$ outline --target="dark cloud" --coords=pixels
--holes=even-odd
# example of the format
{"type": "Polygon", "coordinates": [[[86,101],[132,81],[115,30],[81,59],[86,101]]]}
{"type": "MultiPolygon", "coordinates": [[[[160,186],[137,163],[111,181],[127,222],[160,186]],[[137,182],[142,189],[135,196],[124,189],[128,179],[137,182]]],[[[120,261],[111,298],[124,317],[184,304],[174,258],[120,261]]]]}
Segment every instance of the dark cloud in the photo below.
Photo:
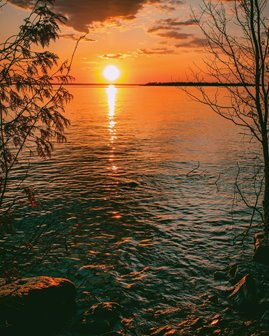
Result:
{"type": "Polygon", "coordinates": [[[152,33],[157,32],[163,30],[169,30],[177,28],[180,29],[181,27],[188,26],[192,26],[197,24],[197,21],[193,19],[189,19],[184,21],[180,21],[172,18],[170,18],[166,19],[157,21],[155,25],[147,30],[149,31],[147,32],[152,33]]]}
{"type": "Polygon", "coordinates": [[[189,19],[184,21],[180,21],[176,19],[172,18],[168,18],[166,19],[158,21],[162,24],[165,24],[169,26],[170,27],[185,26],[196,25],[197,23],[198,22],[194,19],[189,19]]]}
{"type": "Polygon", "coordinates": [[[166,30],[178,28],[186,26],[192,26],[197,24],[197,21],[194,19],[189,19],[184,21],[180,21],[176,19],[170,18],[162,20],[157,21],[157,22],[154,26],[149,29],[148,28],[148,32],[155,32],[161,30],[166,30]]]}
{"type": "MultiPolygon", "coordinates": [[[[87,32],[90,25],[96,22],[104,22],[108,20],[117,18],[126,19],[133,19],[139,11],[145,4],[149,4],[161,6],[175,6],[183,2],[180,0],[56,0],[54,6],[55,10],[68,17],[68,25],[71,26],[78,31],[87,32]]],[[[22,8],[30,8],[36,0],[7,0],[11,3],[22,8]]]]}
{"type": "Polygon", "coordinates": [[[184,20],[179,20],[172,18],[166,18],[168,19],[158,20],[154,26],[148,29],[149,34],[150,33],[154,33],[160,37],[168,39],[186,40],[192,38],[193,38],[193,34],[187,33],[181,31],[182,28],[188,26],[192,26],[197,24],[196,20],[192,19],[184,20]]]}

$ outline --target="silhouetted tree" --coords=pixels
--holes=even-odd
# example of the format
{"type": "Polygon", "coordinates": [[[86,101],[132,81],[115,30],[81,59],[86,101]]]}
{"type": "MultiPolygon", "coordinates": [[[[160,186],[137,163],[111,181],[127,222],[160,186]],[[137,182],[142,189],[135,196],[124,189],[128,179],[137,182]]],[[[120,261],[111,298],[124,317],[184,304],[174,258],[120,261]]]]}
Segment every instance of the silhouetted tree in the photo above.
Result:
{"type": "MultiPolygon", "coordinates": [[[[55,41],[59,35],[59,24],[64,23],[66,19],[61,15],[54,13],[52,7],[54,0],[39,0],[35,4],[30,14],[24,21],[19,30],[18,34],[9,37],[5,42],[0,44],[0,228],[2,223],[1,219],[11,208],[16,200],[8,194],[11,189],[22,188],[27,194],[29,200],[35,205],[35,201],[30,188],[23,186],[24,176],[19,181],[14,178],[13,171],[23,160],[25,168],[25,162],[31,162],[31,157],[35,154],[42,158],[50,157],[53,147],[52,142],[55,138],[58,142],[66,142],[64,131],[69,122],[63,115],[65,104],[69,102],[72,97],[64,85],[70,81],[70,69],[72,61],[58,64],[59,59],[56,54],[45,49],[49,46],[51,41],[55,41]]],[[[0,0],[0,9],[6,3],[0,0]]]]}
{"type": "Polygon", "coordinates": [[[269,90],[269,22],[265,12],[269,9],[267,0],[208,1],[203,0],[200,15],[195,18],[207,42],[207,50],[212,57],[208,57],[206,61],[207,73],[219,83],[236,82],[241,86],[232,86],[224,88],[228,91],[229,103],[225,104],[218,95],[211,97],[204,88],[200,88],[200,96],[193,95],[189,92],[195,99],[211,107],[215,112],[239,126],[247,129],[258,142],[262,151],[264,169],[262,190],[263,190],[262,216],[265,232],[269,233],[269,157],[268,134],[269,90]]]}

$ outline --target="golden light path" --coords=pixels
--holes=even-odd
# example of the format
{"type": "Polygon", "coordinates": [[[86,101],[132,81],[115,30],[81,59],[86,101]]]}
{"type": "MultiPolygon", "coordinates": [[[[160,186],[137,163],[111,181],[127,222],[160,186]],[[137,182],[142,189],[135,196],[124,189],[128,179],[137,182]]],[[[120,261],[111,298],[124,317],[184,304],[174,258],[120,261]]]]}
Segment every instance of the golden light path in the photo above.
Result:
{"type": "Polygon", "coordinates": [[[115,114],[116,96],[118,90],[114,85],[110,85],[106,88],[107,100],[107,101],[109,109],[109,117],[113,119],[114,114],[115,114]]]}
{"type": "Polygon", "coordinates": [[[108,127],[110,134],[110,139],[111,151],[109,157],[109,162],[110,160],[112,166],[112,170],[115,172],[117,170],[117,166],[115,165],[114,160],[115,157],[114,152],[115,148],[114,143],[117,138],[115,126],[116,126],[116,123],[114,119],[115,114],[116,100],[117,93],[118,89],[113,85],[109,85],[106,89],[107,100],[108,108],[108,112],[109,122],[108,127]]]}

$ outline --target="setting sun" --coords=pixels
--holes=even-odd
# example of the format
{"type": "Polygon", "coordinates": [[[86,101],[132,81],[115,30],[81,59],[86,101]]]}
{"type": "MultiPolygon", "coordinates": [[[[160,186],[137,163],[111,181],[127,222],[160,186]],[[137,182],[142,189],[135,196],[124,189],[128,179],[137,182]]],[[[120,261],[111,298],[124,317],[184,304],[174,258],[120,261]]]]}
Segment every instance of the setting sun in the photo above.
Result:
{"type": "Polygon", "coordinates": [[[104,68],[103,73],[104,78],[109,81],[114,81],[118,79],[120,75],[120,71],[116,66],[112,65],[109,65],[104,68]]]}

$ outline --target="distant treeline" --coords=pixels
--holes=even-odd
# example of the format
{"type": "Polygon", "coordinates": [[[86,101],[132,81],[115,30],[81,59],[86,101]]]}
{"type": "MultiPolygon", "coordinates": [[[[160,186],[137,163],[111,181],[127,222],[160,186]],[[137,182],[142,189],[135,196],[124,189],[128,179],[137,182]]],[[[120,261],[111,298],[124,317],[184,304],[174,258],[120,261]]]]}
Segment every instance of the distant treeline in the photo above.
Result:
{"type": "MultiPolygon", "coordinates": [[[[203,86],[204,88],[205,86],[212,87],[226,87],[230,86],[239,87],[248,86],[246,87],[251,87],[255,86],[255,84],[245,83],[247,84],[237,83],[228,83],[208,82],[147,82],[149,83],[141,84],[136,84],[114,83],[113,85],[120,87],[137,86],[191,86],[195,87],[195,86],[199,87],[203,86]]],[[[101,87],[110,85],[112,84],[106,83],[64,83],[64,85],[67,86],[97,86],[101,87]]],[[[13,86],[17,84],[10,82],[8,83],[2,83],[1,86],[13,86]]],[[[55,83],[51,83],[51,85],[55,86],[62,85],[63,83],[59,83],[53,82],[55,83]]],[[[37,84],[33,83],[32,86],[36,85],[37,84]]]]}
{"type": "Polygon", "coordinates": [[[143,85],[146,86],[216,86],[220,87],[235,86],[254,86],[254,84],[244,84],[244,85],[241,83],[227,83],[209,82],[150,82],[143,85]]]}

